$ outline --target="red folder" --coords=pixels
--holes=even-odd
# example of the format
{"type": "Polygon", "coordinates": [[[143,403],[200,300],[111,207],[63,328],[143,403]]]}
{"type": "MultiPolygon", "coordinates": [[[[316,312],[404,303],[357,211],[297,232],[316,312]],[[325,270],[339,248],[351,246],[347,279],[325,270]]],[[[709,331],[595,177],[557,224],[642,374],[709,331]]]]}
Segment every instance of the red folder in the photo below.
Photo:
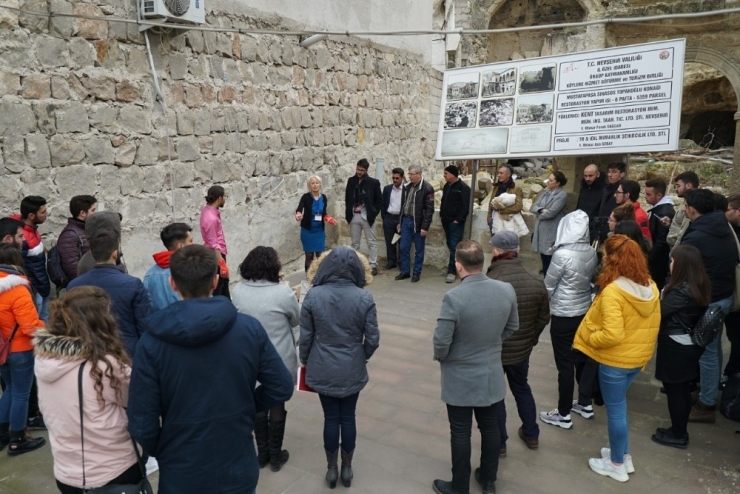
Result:
{"type": "Polygon", "coordinates": [[[297,390],[300,391],[316,393],[317,392],[306,384],[305,375],[305,367],[298,367],[298,379],[297,390]]]}

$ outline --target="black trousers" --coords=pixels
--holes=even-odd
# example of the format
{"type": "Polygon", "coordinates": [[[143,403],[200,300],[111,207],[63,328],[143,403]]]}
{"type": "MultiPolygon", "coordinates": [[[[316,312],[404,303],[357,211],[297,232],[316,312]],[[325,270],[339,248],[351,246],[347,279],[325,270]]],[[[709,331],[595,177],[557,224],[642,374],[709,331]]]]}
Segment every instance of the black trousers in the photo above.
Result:
{"type": "Polygon", "coordinates": [[[724,370],[724,374],[728,376],[740,372],[740,312],[733,312],[728,315],[725,320],[725,324],[727,329],[726,333],[731,345],[729,357],[724,370]]]}
{"type": "MultiPolygon", "coordinates": [[[[143,477],[138,463],[137,462],[120,475],[109,482],[105,485],[130,485],[139,483],[143,477]]],[[[57,487],[62,494],[84,494],[83,489],[67,485],[56,480],[57,487]]],[[[144,458],[143,461],[147,461],[144,458]]]]}
{"type": "Polygon", "coordinates": [[[691,381],[677,383],[663,383],[666,393],[668,408],[671,421],[671,427],[674,437],[681,439],[685,437],[687,433],[687,427],[689,416],[692,408],[691,385],[691,381]]]}
{"type": "Polygon", "coordinates": [[[394,234],[398,233],[397,228],[400,222],[400,215],[396,215],[386,214],[383,220],[383,230],[386,247],[386,254],[388,263],[394,265],[398,265],[398,250],[401,243],[392,244],[392,241],[394,234]]]}
{"type": "Polygon", "coordinates": [[[574,351],[572,347],[576,331],[584,316],[569,317],[553,316],[551,318],[551,337],[555,361],[558,372],[558,410],[561,416],[569,414],[572,406],[575,378],[579,383],[579,403],[583,405],[590,405],[593,392],[598,381],[598,364],[584,355],[574,351]]]}
{"type": "Polygon", "coordinates": [[[451,434],[452,478],[453,488],[460,492],[469,492],[470,486],[471,464],[471,442],[472,418],[474,413],[481,435],[481,449],[480,464],[481,480],[485,482],[490,480],[495,481],[497,477],[500,443],[500,435],[497,420],[497,404],[486,407],[462,407],[454,406],[447,404],[447,408],[451,434]]]}

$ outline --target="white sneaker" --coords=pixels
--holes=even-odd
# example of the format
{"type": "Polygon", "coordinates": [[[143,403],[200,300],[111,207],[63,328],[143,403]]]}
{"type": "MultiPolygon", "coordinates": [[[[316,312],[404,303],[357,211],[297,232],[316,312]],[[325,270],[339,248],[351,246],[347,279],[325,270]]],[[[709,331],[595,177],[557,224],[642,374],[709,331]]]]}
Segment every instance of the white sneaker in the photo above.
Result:
{"type": "MultiPolygon", "coordinates": [[[[627,473],[631,474],[635,473],[635,469],[633,463],[631,455],[625,454],[623,458],[624,465],[627,473]]],[[[609,447],[601,448],[601,455],[603,459],[609,459],[610,461],[611,456],[611,452],[609,447]]]]}
{"type": "Polygon", "coordinates": [[[573,426],[570,414],[568,414],[564,417],[560,415],[557,408],[549,412],[540,412],[539,416],[542,421],[548,424],[557,426],[565,429],[569,429],[573,426]]]}
{"type": "Polygon", "coordinates": [[[586,419],[592,419],[594,416],[593,406],[591,405],[584,406],[579,404],[577,400],[573,400],[572,405],[571,411],[576,413],[580,415],[586,419]]]}
{"type": "Polygon", "coordinates": [[[588,460],[590,468],[595,472],[601,475],[609,477],[620,482],[626,482],[630,479],[624,464],[618,466],[613,464],[610,459],[598,458],[592,458],[588,460]]]}

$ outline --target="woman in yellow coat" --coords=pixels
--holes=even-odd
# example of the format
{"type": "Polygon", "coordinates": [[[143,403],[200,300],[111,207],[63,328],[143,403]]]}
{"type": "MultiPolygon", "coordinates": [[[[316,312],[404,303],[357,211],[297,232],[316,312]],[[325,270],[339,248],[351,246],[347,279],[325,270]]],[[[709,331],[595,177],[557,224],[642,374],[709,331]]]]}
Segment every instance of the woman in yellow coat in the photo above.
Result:
{"type": "Polygon", "coordinates": [[[597,282],[601,288],[576,333],[573,348],[582,352],[599,363],[599,384],[607,412],[609,448],[603,448],[601,457],[589,459],[589,466],[595,472],[625,483],[634,469],[629,450],[626,394],[633,381],[653,355],[660,324],[660,302],[658,289],[649,276],[646,261],[640,246],[626,235],[611,236],[604,244],[603,270],[597,282]]]}

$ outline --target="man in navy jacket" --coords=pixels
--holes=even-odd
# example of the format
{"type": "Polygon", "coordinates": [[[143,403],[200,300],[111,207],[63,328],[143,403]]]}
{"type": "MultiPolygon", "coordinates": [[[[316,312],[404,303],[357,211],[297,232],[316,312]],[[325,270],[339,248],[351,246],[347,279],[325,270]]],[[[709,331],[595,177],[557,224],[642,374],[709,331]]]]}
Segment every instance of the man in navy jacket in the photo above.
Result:
{"type": "Polygon", "coordinates": [[[112,300],[111,310],[117,321],[120,334],[126,351],[133,360],[136,345],[143,331],[143,319],[152,312],[149,296],[142,282],[137,278],[121,272],[116,263],[120,250],[120,237],[116,231],[107,228],[98,231],[95,235],[88,238],[91,253],[97,264],[92,269],[68,283],[68,290],[75,287],[89,285],[99,287],[106,291],[112,300]]]}
{"type": "Polygon", "coordinates": [[[255,413],[290,399],[293,391],[292,378],[260,323],[251,316],[239,314],[228,298],[210,296],[218,283],[218,264],[212,250],[200,245],[188,245],[172,254],[170,262],[172,288],[184,299],[152,314],[146,321],[147,331],[142,335],[134,360],[127,411],[130,433],[149,455],[156,456],[160,469],[159,494],[195,494],[221,492],[235,494],[252,494],[256,487],[259,471],[252,435],[255,413]]]}

